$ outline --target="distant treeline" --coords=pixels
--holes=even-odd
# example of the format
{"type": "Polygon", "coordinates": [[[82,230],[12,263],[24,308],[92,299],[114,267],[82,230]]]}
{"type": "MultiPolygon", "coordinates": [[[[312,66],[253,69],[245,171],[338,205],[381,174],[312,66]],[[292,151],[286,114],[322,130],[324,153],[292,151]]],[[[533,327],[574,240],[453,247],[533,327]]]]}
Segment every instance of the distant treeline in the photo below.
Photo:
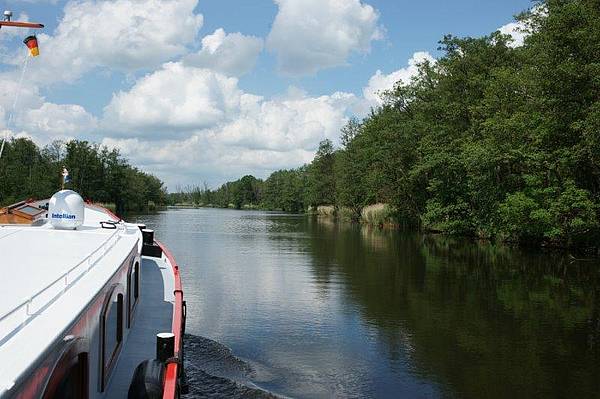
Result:
{"type": "Polygon", "coordinates": [[[417,227],[451,233],[516,241],[568,245],[598,245],[600,224],[600,0],[549,0],[536,3],[534,9],[519,16],[528,33],[524,46],[513,48],[509,37],[496,32],[481,38],[446,37],[439,43],[443,56],[435,63],[424,62],[410,84],[398,83],[393,90],[382,94],[386,103],[361,121],[351,120],[341,132],[341,148],[335,150],[329,141],[322,142],[312,163],[298,169],[277,171],[264,182],[249,175],[214,190],[199,188],[172,195],[171,202],[189,201],[220,206],[257,206],[294,212],[324,204],[332,204],[350,211],[357,217],[364,206],[376,203],[390,203],[399,220],[417,227]]]}
{"type": "Polygon", "coordinates": [[[117,213],[147,210],[149,205],[157,205],[164,204],[166,200],[166,192],[161,181],[154,176],[143,172],[132,166],[119,153],[117,149],[110,149],[83,141],[73,140],[65,143],[58,141],[41,148],[29,139],[19,138],[7,142],[0,161],[0,205],[6,205],[29,198],[48,198],[61,188],[63,166],[68,169],[72,181],[65,186],[81,194],[84,198],[95,202],[115,204],[117,213]]]}

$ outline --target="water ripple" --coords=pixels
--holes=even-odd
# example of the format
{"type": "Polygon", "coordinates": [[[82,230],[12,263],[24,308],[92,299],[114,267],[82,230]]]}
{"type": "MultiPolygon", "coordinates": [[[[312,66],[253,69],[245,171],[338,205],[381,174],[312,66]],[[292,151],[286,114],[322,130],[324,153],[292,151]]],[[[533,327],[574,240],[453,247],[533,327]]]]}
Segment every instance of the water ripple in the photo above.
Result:
{"type": "Polygon", "coordinates": [[[190,392],[182,397],[187,398],[280,398],[273,394],[256,386],[251,380],[257,378],[264,378],[265,371],[260,372],[249,363],[235,356],[229,348],[215,341],[202,337],[187,334],[184,338],[185,368],[190,392]]]}

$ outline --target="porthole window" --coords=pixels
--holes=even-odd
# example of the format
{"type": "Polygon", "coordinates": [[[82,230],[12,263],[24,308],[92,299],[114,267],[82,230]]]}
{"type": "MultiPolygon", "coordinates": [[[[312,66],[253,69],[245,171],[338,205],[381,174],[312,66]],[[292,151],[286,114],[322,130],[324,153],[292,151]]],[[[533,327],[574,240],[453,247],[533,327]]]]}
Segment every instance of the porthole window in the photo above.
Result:
{"type": "Polygon", "coordinates": [[[129,270],[127,287],[128,305],[128,328],[130,328],[132,323],[135,308],[138,302],[140,295],[140,264],[136,261],[129,270]]]}
{"type": "Polygon", "coordinates": [[[106,302],[101,315],[101,354],[102,374],[101,389],[103,392],[108,380],[108,378],[117,358],[123,338],[123,294],[114,291],[106,302]]]}

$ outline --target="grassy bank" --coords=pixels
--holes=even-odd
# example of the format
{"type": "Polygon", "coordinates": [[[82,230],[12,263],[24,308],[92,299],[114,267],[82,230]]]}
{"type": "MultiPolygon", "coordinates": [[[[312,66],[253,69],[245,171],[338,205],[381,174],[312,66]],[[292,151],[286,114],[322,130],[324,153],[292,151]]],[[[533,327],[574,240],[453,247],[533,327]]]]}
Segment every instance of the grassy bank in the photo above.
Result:
{"type": "Polygon", "coordinates": [[[397,227],[400,225],[396,216],[395,210],[388,204],[379,203],[363,207],[358,213],[347,207],[336,207],[333,205],[323,205],[316,207],[310,207],[307,213],[322,217],[334,218],[342,221],[349,222],[357,221],[369,225],[383,227],[397,227]]]}

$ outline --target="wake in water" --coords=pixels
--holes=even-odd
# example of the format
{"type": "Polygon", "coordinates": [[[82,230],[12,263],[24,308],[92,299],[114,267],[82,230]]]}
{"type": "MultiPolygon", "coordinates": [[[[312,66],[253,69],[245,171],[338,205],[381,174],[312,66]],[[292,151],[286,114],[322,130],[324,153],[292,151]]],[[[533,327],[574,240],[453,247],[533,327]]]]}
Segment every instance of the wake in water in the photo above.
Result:
{"type": "Polygon", "coordinates": [[[279,398],[271,393],[261,389],[252,383],[250,379],[259,380],[268,379],[268,373],[257,368],[234,355],[229,348],[215,341],[202,337],[186,334],[184,338],[185,368],[190,392],[183,398],[279,398]]]}

